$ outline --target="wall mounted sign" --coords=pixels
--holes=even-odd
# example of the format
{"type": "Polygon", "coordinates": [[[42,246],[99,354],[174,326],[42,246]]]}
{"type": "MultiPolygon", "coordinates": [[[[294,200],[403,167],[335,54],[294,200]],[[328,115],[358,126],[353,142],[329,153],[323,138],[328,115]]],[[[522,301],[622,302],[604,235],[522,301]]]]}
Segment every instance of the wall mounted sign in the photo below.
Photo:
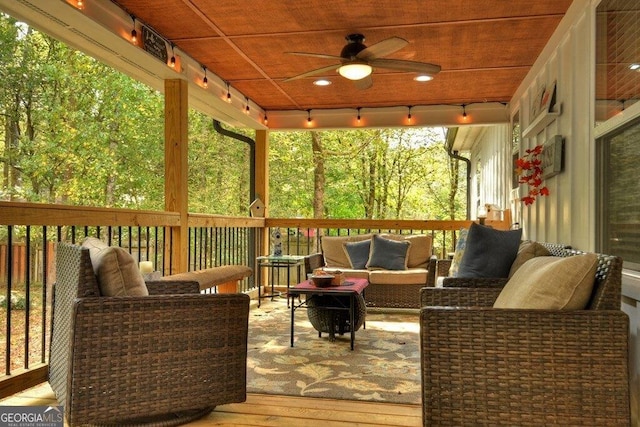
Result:
{"type": "Polygon", "coordinates": [[[164,39],[152,30],[146,26],[142,25],[142,45],[143,49],[152,55],[165,63],[169,62],[168,61],[168,55],[166,43],[164,39]]]}
{"type": "Polygon", "coordinates": [[[563,157],[564,147],[562,135],[555,135],[544,143],[542,154],[542,168],[543,170],[542,175],[543,179],[546,179],[556,175],[562,171],[563,167],[564,155],[563,157]]]}

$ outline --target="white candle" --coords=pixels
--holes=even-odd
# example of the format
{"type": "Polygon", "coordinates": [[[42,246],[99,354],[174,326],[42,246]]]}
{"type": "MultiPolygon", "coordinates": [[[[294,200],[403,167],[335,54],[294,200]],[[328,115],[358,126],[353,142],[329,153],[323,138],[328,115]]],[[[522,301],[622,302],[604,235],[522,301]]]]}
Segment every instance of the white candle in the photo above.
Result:
{"type": "Polygon", "coordinates": [[[152,273],[153,271],[153,263],[150,261],[141,261],[139,264],[139,268],[141,273],[144,274],[152,273]]]}

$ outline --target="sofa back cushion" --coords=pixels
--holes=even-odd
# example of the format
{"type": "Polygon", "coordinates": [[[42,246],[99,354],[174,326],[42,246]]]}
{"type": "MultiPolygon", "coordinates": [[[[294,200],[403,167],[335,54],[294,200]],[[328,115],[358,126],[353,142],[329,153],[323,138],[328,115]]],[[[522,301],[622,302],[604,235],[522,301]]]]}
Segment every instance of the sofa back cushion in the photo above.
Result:
{"type": "Polygon", "coordinates": [[[369,259],[366,266],[369,269],[402,270],[407,270],[407,265],[408,254],[411,247],[411,242],[406,240],[393,240],[382,237],[376,234],[372,238],[369,259]]]}
{"type": "Polygon", "coordinates": [[[466,241],[469,229],[465,228],[461,228],[458,233],[457,240],[453,257],[451,261],[448,275],[451,277],[458,277],[458,272],[460,264],[466,248],[466,241]]]}
{"type": "Polygon", "coordinates": [[[350,261],[344,249],[343,244],[347,242],[354,242],[371,239],[372,234],[361,234],[363,235],[339,236],[323,236],[321,239],[321,245],[326,267],[329,268],[340,268],[347,269],[351,267],[350,261]]]}
{"type": "Polygon", "coordinates": [[[350,267],[353,269],[366,269],[366,265],[368,261],[369,257],[370,250],[371,240],[364,240],[356,242],[347,242],[343,243],[343,247],[346,253],[350,263],[350,267]]]}
{"type": "Polygon", "coordinates": [[[406,235],[394,234],[389,233],[385,234],[381,234],[382,237],[393,240],[403,241],[407,241],[411,243],[407,261],[407,268],[428,268],[429,260],[432,254],[432,237],[426,234],[406,235]]]}
{"type": "Polygon", "coordinates": [[[533,258],[523,264],[509,280],[494,303],[494,308],[542,309],[553,310],[566,310],[585,309],[592,293],[598,261],[596,254],[590,253],[588,254],[565,257],[542,256],[533,258]]]}
{"type": "Polygon", "coordinates": [[[508,278],[511,278],[520,267],[527,261],[533,258],[540,256],[552,256],[548,249],[544,246],[537,242],[529,241],[523,241],[520,245],[516,258],[511,266],[508,278]]]}
{"type": "Polygon", "coordinates": [[[96,275],[101,295],[104,296],[148,296],[148,290],[142,275],[132,255],[123,248],[109,246],[98,238],[89,237],[84,240],[82,246],[88,248],[93,268],[96,275]]]}

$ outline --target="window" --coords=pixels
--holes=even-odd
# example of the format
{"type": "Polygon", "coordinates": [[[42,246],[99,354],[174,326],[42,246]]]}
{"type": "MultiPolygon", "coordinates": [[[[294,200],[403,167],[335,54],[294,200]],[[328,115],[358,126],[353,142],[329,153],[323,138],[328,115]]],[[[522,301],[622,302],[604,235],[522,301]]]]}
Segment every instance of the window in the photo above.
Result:
{"type": "Polygon", "coordinates": [[[596,10],[596,86],[595,121],[598,125],[613,117],[632,105],[640,99],[640,33],[640,10],[638,6],[638,0],[602,0],[596,10]]]}
{"type": "Polygon", "coordinates": [[[598,205],[601,209],[598,216],[599,241],[598,248],[600,252],[619,256],[623,258],[626,268],[640,270],[640,167],[640,118],[637,118],[626,126],[598,139],[600,180],[599,187],[600,191],[598,205]]]}
{"type": "MultiPolygon", "coordinates": [[[[640,167],[640,117],[631,117],[621,125],[597,139],[598,155],[598,195],[597,205],[600,209],[597,216],[598,248],[600,252],[621,256],[627,268],[640,270],[640,167]]],[[[636,0],[602,0],[596,10],[596,56],[595,119],[596,127],[605,122],[612,123],[626,109],[630,108],[640,97],[640,13],[636,0]]]]}

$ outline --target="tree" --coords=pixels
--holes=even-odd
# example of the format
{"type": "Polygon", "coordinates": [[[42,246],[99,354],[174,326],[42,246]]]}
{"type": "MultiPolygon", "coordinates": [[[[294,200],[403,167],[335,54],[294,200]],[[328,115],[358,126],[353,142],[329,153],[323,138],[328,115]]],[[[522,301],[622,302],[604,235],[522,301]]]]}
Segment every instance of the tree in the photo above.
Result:
{"type": "Polygon", "coordinates": [[[313,184],[314,188],[313,197],[313,218],[324,218],[324,204],[325,184],[324,153],[322,143],[321,132],[312,131],[311,134],[314,170],[313,177],[313,184]]]}

